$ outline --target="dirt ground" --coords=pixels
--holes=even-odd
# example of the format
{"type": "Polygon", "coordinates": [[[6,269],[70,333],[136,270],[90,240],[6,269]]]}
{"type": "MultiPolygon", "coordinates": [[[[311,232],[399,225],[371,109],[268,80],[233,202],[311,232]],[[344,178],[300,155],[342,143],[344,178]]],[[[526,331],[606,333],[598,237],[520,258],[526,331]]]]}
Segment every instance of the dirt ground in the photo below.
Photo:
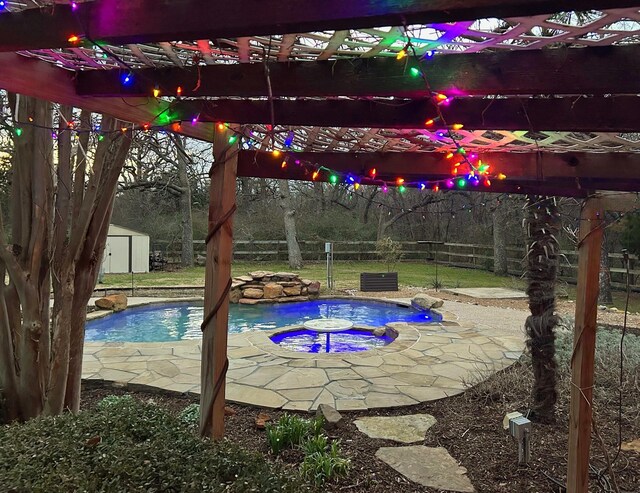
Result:
{"type": "MultiPolygon", "coordinates": [[[[394,442],[369,438],[359,432],[353,422],[359,416],[429,413],[436,417],[438,423],[428,431],[424,442],[425,446],[443,446],[466,470],[478,493],[528,493],[563,492],[566,478],[567,457],[569,384],[565,375],[561,385],[557,422],[551,425],[534,424],[532,439],[532,462],[526,466],[518,466],[516,446],[500,425],[506,412],[519,411],[526,413],[530,402],[532,376],[528,366],[517,364],[461,395],[440,401],[396,409],[346,413],[344,426],[329,436],[341,440],[341,448],[352,463],[352,470],[348,476],[325,486],[322,491],[333,493],[345,492],[362,493],[435,493],[439,491],[413,484],[374,456],[379,447],[399,445],[394,442]]],[[[590,492],[607,493],[616,491],[605,466],[604,451],[612,458],[618,456],[613,465],[620,493],[640,493],[640,452],[621,451],[618,455],[618,409],[609,399],[608,405],[596,406],[594,413],[602,442],[595,434],[592,438],[590,492]]],[[[282,461],[292,467],[297,467],[302,457],[301,451],[291,450],[276,458],[271,455],[263,432],[256,429],[254,421],[259,412],[267,412],[275,421],[283,412],[231,404],[236,414],[226,418],[227,439],[263,454],[271,460],[282,461]]],[[[635,391],[623,396],[632,412],[624,415],[622,421],[622,442],[640,438],[640,392],[635,391]]],[[[477,299],[429,290],[429,295],[457,302],[528,311],[527,299],[509,300],[477,299]]],[[[134,394],[141,399],[154,401],[176,413],[196,400],[190,397],[166,393],[141,393],[134,394]]],[[[124,393],[122,389],[88,388],[83,392],[83,408],[89,408],[106,395],[124,393]]],[[[598,323],[618,331],[623,323],[624,313],[610,310],[598,310],[598,323]]],[[[411,288],[395,292],[375,293],[375,297],[408,298],[425,289],[411,288]]],[[[574,317],[575,303],[559,299],[556,312],[570,320],[574,317]]],[[[634,313],[628,316],[627,324],[635,334],[640,333],[640,314],[634,313]]],[[[371,297],[371,293],[349,291],[340,294],[371,297]]]]}
{"type": "MultiPolygon", "coordinates": [[[[567,400],[561,397],[557,423],[552,425],[534,425],[532,437],[532,462],[527,466],[518,466],[516,445],[502,428],[502,420],[506,412],[515,410],[526,411],[531,376],[527,367],[516,365],[465,394],[439,401],[410,407],[363,412],[343,413],[346,422],[339,430],[330,433],[331,438],[340,440],[343,452],[351,461],[352,468],[348,476],[322,487],[323,492],[386,493],[435,493],[441,490],[422,487],[409,481],[374,456],[379,447],[400,445],[395,442],[370,438],[359,432],[353,422],[359,416],[429,413],[436,417],[437,423],[427,432],[424,446],[443,446],[466,470],[478,493],[535,493],[564,491],[557,485],[564,483],[566,474],[568,421],[567,400]]],[[[297,467],[303,457],[300,451],[290,450],[275,459],[268,448],[264,432],[256,429],[255,418],[259,412],[267,412],[275,421],[283,412],[231,404],[237,414],[226,417],[226,433],[228,439],[266,456],[270,460],[281,461],[291,467],[297,467]]],[[[622,451],[614,466],[621,492],[640,492],[640,453],[622,451]]],[[[610,456],[614,455],[617,448],[617,417],[615,408],[608,407],[597,411],[600,433],[604,438],[610,456]]],[[[595,439],[592,449],[593,472],[590,490],[595,493],[614,491],[607,475],[603,473],[604,463],[602,449],[595,439]]],[[[176,413],[195,400],[186,396],[140,392],[133,395],[143,400],[150,400],[176,413]]],[[[106,395],[124,393],[122,389],[100,388],[85,388],[83,395],[83,408],[90,408],[106,395]]],[[[640,436],[640,421],[625,421],[623,440],[630,440],[640,436]]]]}

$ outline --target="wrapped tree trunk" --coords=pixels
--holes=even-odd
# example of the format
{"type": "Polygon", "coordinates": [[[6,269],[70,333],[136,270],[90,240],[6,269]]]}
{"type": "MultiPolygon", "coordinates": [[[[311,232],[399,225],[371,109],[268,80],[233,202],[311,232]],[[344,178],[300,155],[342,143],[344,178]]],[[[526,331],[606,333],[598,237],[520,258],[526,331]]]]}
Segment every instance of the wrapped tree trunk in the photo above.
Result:
{"type": "Polygon", "coordinates": [[[526,319],[525,326],[527,337],[527,344],[531,352],[534,377],[534,383],[532,397],[532,418],[540,422],[554,422],[557,397],[557,367],[555,359],[555,328],[558,322],[555,312],[555,287],[557,271],[559,247],[556,236],[560,226],[559,215],[555,198],[551,197],[528,196],[525,211],[528,250],[527,255],[527,291],[531,315],[526,319]]]}
{"type": "Polygon", "coordinates": [[[0,387],[8,404],[8,419],[27,419],[43,413],[58,414],[66,407],[76,411],[79,404],[86,307],[94,288],[102,258],[117,182],[130,145],[130,134],[116,131],[116,121],[104,117],[101,126],[105,134],[96,147],[92,166],[87,166],[86,159],[90,128],[88,114],[82,118],[80,147],[73,167],[71,131],[63,121],[71,119],[71,108],[62,108],[57,160],[53,160],[52,108],[50,103],[23,97],[11,97],[12,108],[18,108],[14,115],[14,126],[23,130],[16,139],[13,165],[12,216],[12,244],[8,244],[0,223],[0,280],[8,275],[9,283],[0,282],[0,387]],[[33,120],[33,124],[22,124],[28,117],[33,120]],[[54,306],[50,309],[52,290],[54,306]]]}

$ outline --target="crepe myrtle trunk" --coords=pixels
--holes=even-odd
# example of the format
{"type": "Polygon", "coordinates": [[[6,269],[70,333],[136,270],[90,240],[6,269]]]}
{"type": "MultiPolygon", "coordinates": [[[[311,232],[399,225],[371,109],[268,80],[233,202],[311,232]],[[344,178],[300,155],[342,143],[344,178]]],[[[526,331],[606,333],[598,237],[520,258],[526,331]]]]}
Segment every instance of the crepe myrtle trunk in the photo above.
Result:
{"type": "Polygon", "coordinates": [[[560,225],[557,203],[554,197],[528,196],[525,208],[525,223],[527,235],[527,292],[531,315],[527,317],[525,324],[527,339],[527,345],[531,353],[534,378],[532,397],[532,418],[538,422],[549,423],[555,421],[557,394],[557,366],[555,358],[555,328],[558,322],[558,318],[555,312],[555,293],[559,248],[557,237],[560,225]]]}
{"type": "MultiPolygon", "coordinates": [[[[129,132],[109,131],[117,128],[115,120],[105,117],[100,124],[105,137],[88,153],[90,120],[86,114],[81,115],[79,130],[86,129],[78,141],[78,152],[74,153],[69,131],[59,133],[58,145],[54,147],[51,133],[53,110],[51,103],[21,96],[10,95],[10,107],[19,115],[30,115],[34,125],[24,125],[22,135],[15,140],[12,166],[11,217],[11,241],[6,238],[4,225],[0,222],[0,358],[0,388],[5,405],[5,421],[24,420],[43,414],[56,415],[66,409],[77,410],[79,406],[86,307],[94,288],[102,257],[118,179],[130,145],[129,132]],[[87,156],[94,156],[91,164],[86,163],[87,156]]],[[[72,107],[62,107],[58,110],[64,120],[72,120],[72,107]]]]}

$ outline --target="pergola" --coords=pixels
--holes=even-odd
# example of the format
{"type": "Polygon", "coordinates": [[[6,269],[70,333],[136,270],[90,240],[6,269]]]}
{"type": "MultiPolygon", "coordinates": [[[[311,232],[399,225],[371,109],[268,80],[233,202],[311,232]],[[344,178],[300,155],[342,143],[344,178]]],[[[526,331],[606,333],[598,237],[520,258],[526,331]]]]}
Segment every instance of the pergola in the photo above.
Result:
{"type": "Polygon", "coordinates": [[[135,130],[162,128],[213,143],[214,155],[211,178],[202,356],[202,428],[215,438],[224,433],[224,382],[227,365],[226,342],[236,176],[332,181],[383,186],[402,185],[445,189],[452,175],[451,154],[464,150],[491,164],[491,187],[467,187],[472,190],[587,198],[582,212],[569,443],[568,492],[587,492],[599,265],[603,210],[617,206],[604,191],[640,191],[640,61],[640,2],[631,0],[504,0],[306,1],[262,0],[258,2],[212,3],[193,0],[68,1],[0,0],[0,89],[113,115],[135,130]],[[595,9],[586,15],[557,14],[558,9],[595,9]],[[433,98],[445,94],[448,105],[439,106],[433,98]]]}

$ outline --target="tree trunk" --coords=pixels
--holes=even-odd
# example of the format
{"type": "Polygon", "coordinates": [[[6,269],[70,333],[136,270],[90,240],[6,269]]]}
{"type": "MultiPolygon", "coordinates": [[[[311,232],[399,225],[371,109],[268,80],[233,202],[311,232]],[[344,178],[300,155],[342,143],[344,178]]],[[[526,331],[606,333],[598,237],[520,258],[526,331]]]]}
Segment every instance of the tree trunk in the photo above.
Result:
{"type": "Polygon", "coordinates": [[[297,238],[295,211],[292,204],[288,180],[278,180],[280,195],[280,204],[284,213],[284,223],[287,246],[289,267],[293,269],[301,269],[303,265],[302,257],[297,238]]]}
{"type": "Polygon", "coordinates": [[[525,326],[527,337],[527,344],[531,352],[534,377],[532,397],[532,419],[547,423],[554,422],[557,398],[557,367],[555,359],[555,327],[558,322],[555,312],[555,292],[559,247],[556,237],[559,231],[559,214],[555,198],[549,197],[528,196],[525,211],[528,249],[527,256],[527,293],[529,297],[529,308],[532,314],[526,319],[525,326]]]}
{"type": "Polygon", "coordinates": [[[178,175],[180,187],[182,190],[180,197],[180,205],[182,233],[181,264],[184,267],[192,267],[194,264],[193,239],[193,227],[191,201],[191,189],[187,171],[187,158],[182,137],[176,135],[175,140],[177,152],[178,175]]]}
{"type": "MultiPolygon", "coordinates": [[[[79,403],[86,306],[94,287],[104,247],[118,179],[130,145],[130,136],[122,132],[112,132],[116,127],[114,119],[103,118],[102,128],[107,132],[96,148],[92,165],[86,167],[85,158],[79,158],[76,167],[72,167],[70,130],[60,131],[57,161],[52,156],[52,111],[50,103],[22,97],[12,97],[21,119],[28,114],[35,123],[24,127],[21,138],[17,139],[13,164],[14,180],[12,194],[12,244],[8,245],[0,223],[0,335],[0,387],[8,404],[8,419],[28,419],[44,413],[57,415],[66,408],[77,410],[79,403]],[[5,273],[9,278],[9,285],[4,283],[5,273]],[[50,309],[52,290],[54,306],[50,309]]],[[[63,120],[71,120],[71,108],[62,107],[63,120]]],[[[79,145],[88,145],[88,139],[81,137],[79,145]]],[[[78,155],[86,156],[86,146],[78,155]]],[[[89,120],[83,115],[81,122],[85,123],[89,120]]]]}
{"type": "Polygon", "coordinates": [[[508,268],[506,244],[507,225],[506,221],[508,209],[507,210],[508,205],[504,201],[504,199],[498,199],[493,213],[493,240],[494,262],[494,274],[497,275],[504,276],[508,275],[508,268]]]}
{"type": "Polygon", "coordinates": [[[598,303],[605,305],[613,305],[612,291],[611,288],[611,279],[609,255],[609,247],[607,230],[603,230],[603,238],[601,250],[599,280],[599,292],[598,303]]]}

